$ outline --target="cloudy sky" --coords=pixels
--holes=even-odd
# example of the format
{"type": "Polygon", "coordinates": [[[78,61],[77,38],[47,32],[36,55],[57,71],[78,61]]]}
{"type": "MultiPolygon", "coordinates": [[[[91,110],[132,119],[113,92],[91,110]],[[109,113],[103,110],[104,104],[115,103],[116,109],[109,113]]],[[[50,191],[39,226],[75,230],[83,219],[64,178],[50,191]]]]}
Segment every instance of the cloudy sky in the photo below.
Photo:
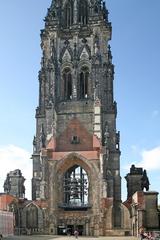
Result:
{"type": "MultiPolygon", "coordinates": [[[[111,44],[113,56],[113,61],[115,65],[115,98],[118,104],[117,130],[121,131],[121,161],[122,193],[123,201],[126,197],[126,185],[124,177],[129,171],[130,165],[133,164],[146,168],[150,181],[150,190],[155,190],[160,191],[160,101],[160,27],[160,20],[159,16],[160,6],[160,0],[107,0],[106,2],[110,13],[109,18],[112,23],[113,31],[111,44]]],[[[30,159],[32,152],[32,140],[35,133],[35,111],[38,101],[38,72],[40,68],[40,60],[41,56],[40,43],[40,31],[44,26],[43,20],[46,14],[47,8],[50,6],[51,0],[6,0],[0,2],[0,27],[1,31],[0,44],[0,108],[1,112],[0,116],[0,192],[3,192],[3,183],[8,172],[15,169],[20,168],[26,180],[26,196],[30,198],[31,194],[32,160],[30,159]]]]}

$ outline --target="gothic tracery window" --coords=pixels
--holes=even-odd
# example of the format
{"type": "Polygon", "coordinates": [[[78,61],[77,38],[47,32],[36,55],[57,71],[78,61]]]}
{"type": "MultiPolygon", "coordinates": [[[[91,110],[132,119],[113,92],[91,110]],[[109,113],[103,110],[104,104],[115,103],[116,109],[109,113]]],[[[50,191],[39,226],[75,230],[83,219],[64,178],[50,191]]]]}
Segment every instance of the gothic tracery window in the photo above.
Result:
{"type": "Polygon", "coordinates": [[[68,28],[68,27],[72,25],[74,20],[74,5],[73,0],[68,0],[66,4],[65,3],[64,12],[64,26],[68,28]]]}
{"type": "Polygon", "coordinates": [[[66,68],[63,72],[63,76],[64,92],[64,98],[67,100],[71,100],[72,98],[72,79],[71,70],[68,68],[66,68]]]}
{"type": "Polygon", "coordinates": [[[64,178],[63,188],[64,190],[64,202],[67,206],[82,207],[88,204],[88,178],[87,174],[84,169],[81,166],[75,165],[72,167],[65,173],[64,178]]]}
{"type": "Polygon", "coordinates": [[[78,22],[84,25],[86,25],[88,22],[88,7],[87,0],[81,0],[80,2],[79,0],[78,13],[78,22]]]}
{"type": "Polygon", "coordinates": [[[80,87],[79,85],[80,89],[80,99],[83,99],[88,98],[88,83],[89,75],[89,71],[87,67],[83,67],[81,70],[79,79],[80,87]]]}

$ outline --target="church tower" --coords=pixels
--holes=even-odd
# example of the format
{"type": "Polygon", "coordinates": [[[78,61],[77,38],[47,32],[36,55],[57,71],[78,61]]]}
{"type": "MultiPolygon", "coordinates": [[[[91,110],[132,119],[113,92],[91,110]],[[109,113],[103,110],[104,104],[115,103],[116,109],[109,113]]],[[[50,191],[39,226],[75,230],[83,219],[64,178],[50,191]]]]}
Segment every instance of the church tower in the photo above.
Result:
{"type": "Polygon", "coordinates": [[[33,163],[32,196],[33,200],[37,200],[46,201],[48,205],[46,212],[48,215],[46,226],[47,231],[53,234],[60,234],[66,231],[72,232],[77,228],[80,234],[97,236],[100,235],[106,235],[126,228],[124,219],[125,211],[121,202],[120,152],[119,142],[120,140],[120,135],[116,128],[117,105],[114,99],[113,82],[114,78],[114,66],[112,62],[112,55],[109,43],[111,39],[112,28],[111,24],[108,20],[108,11],[104,3],[100,0],[53,0],[45,19],[45,28],[41,32],[41,45],[42,51],[41,68],[39,74],[39,102],[36,112],[36,135],[33,142],[33,163]]]}

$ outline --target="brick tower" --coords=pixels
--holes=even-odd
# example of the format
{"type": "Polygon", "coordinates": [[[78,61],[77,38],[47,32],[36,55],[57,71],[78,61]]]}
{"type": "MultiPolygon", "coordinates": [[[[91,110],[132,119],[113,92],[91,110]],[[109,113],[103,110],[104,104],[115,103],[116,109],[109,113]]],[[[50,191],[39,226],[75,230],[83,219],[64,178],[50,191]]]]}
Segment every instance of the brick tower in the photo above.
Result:
{"type": "Polygon", "coordinates": [[[127,228],[124,219],[126,209],[121,203],[121,191],[119,134],[116,130],[116,121],[117,109],[113,93],[114,68],[110,46],[108,42],[111,38],[112,29],[111,24],[108,20],[108,12],[104,3],[99,0],[54,0],[51,4],[45,19],[45,28],[41,32],[41,44],[42,52],[41,69],[39,73],[39,104],[36,110],[36,135],[33,142],[33,165],[32,196],[33,200],[39,200],[48,202],[46,228],[48,232],[55,234],[60,234],[66,231],[71,233],[77,228],[80,234],[87,235],[106,235],[127,228]]]}

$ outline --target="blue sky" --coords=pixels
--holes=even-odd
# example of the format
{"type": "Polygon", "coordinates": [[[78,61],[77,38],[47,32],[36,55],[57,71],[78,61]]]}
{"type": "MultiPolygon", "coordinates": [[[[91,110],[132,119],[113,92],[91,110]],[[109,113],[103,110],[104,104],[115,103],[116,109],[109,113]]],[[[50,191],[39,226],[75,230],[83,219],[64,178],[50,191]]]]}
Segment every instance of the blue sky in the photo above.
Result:
{"type": "MultiPolygon", "coordinates": [[[[113,61],[115,65],[115,99],[118,104],[117,128],[121,133],[121,163],[122,191],[123,201],[126,197],[126,185],[124,177],[129,171],[129,167],[133,163],[146,169],[150,179],[150,190],[155,190],[160,191],[160,128],[159,124],[160,120],[160,62],[159,58],[160,52],[160,20],[159,16],[160,6],[160,0],[106,0],[107,6],[110,13],[109,18],[112,23],[113,31],[111,45],[113,57],[113,61]]],[[[26,184],[27,191],[26,194],[30,198],[30,181],[32,174],[32,162],[30,158],[32,151],[32,140],[35,133],[35,109],[38,103],[38,72],[40,69],[41,51],[40,46],[40,31],[44,26],[43,20],[52,0],[6,0],[0,2],[0,27],[1,31],[0,44],[0,107],[1,111],[0,124],[0,191],[3,191],[3,183],[7,172],[15,169],[20,168],[27,179],[26,184]]]]}

